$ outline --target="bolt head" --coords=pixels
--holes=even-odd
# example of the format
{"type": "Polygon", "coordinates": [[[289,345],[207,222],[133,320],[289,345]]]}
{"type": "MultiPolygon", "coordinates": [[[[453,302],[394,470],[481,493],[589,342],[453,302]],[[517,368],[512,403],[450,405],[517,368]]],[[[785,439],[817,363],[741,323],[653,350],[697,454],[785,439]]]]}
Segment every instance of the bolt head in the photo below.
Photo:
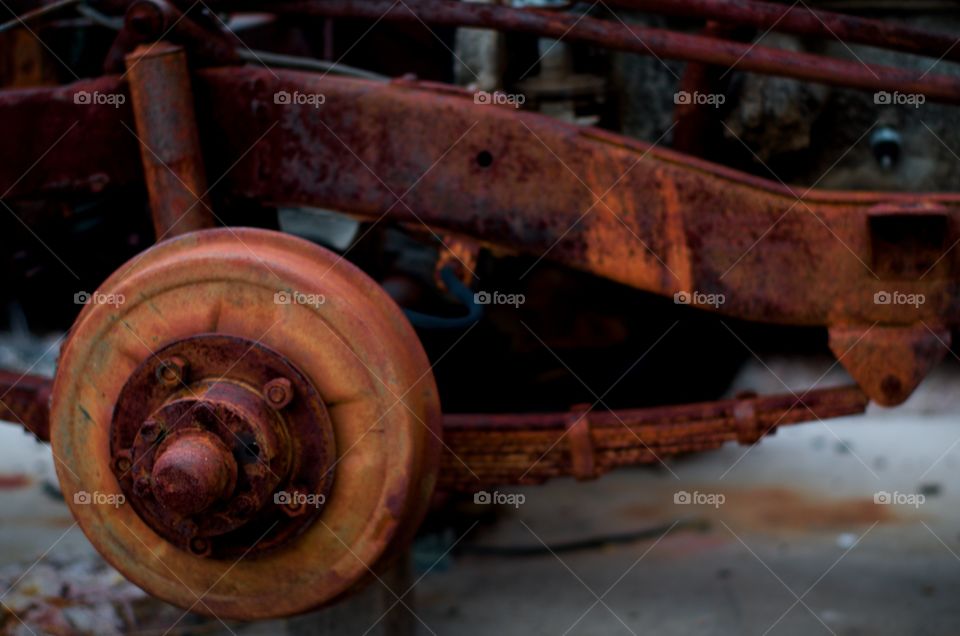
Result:
{"type": "Polygon", "coordinates": [[[287,406],[293,400],[293,388],[291,382],[286,378],[277,378],[266,383],[263,388],[262,393],[265,400],[275,409],[281,409],[287,406]]]}
{"type": "Polygon", "coordinates": [[[175,387],[186,382],[187,364],[186,360],[179,356],[174,356],[160,362],[156,369],[156,376],[159,382],[168,387],[175,387]]]}
{"type": "Polygon", "coordinates": [[[132,466],[131,459],[124,455],[116,458],[114,464],[117,471],[124,474],[128,472],[132,466]]]}

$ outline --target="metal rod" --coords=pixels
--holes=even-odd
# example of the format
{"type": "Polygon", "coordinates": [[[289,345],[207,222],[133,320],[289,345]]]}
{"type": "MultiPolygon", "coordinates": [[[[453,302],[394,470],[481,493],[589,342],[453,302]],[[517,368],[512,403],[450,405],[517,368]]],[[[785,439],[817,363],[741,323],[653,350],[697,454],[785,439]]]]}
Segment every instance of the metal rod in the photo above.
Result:
{"type": "Polygon", "coordinates": [[[157,240],[184,233],[215,226],[213,215],[206,197],[207,184],[194,111],[194,101],[187,69],[186,56],[182,48],[164,43],[140,47],[126,58],[130,90],[141,154],[157,240]]]}
{"type": "MultiPolygon", "coordinates": [[[[269,10],[276,14],[355,18],[490,29],[531,33],[546,37],[561,38],[569,42],[580,42],[669,59],[693,61],[743,70],[871,91],[894,91],[924,95],[933,100],[960,104],[960,79],[942,75],[922,74],[898,68],[867,64],[684,33],[570,14],[518,9],[500,5],[465,3],[454,0],[410,0],[404,3],[393,3],[388,0],[306,0],[299,2],[284,2],[269,6],[269,10]]],[[[261,5],[257,2],[224,2],[217,5],[226,8],[261,5]]]]}
{"type": "Polygon", "coordinates": [[[702,18],[729,24],[753,27],[759,29],[799,35],[820,37],[943,59],[960,61],[960,48],[955,37],[944,33],[930,32],[895,22],[876,20],[815,9],[748,0],[610,0],[610,6],[684,17],[702,18]]]}

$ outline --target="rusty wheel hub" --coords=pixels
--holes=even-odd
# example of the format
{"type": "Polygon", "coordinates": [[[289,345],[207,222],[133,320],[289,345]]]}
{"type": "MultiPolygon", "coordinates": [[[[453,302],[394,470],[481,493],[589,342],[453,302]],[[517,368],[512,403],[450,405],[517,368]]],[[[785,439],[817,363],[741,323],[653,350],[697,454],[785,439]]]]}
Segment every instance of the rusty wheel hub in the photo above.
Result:
{"type": "Polygon", "coordinates": [[[174,342],[143,362],[126,381],[114,410],[110,439],[113,471],[129,503],[154,530],[175,545],[200,555],[224,559],[269,549],[298,534],[319,516],[332,484],[333,430],[320,395],[308,380],[289,360],[260,344],[241,338],[218,335],[201,335],[174,342]],[[263,538],[250,547],[250,535],[263,538]]]}
{"type": "Polygon", "coordinates": [[[429,363],[409,323],[380,287],[337,255],[285,234],[233,227],[186,234],[151,248],[115,273],[99,290],[126,301],[115,305],[87,305],[74,324],[59,361],[51,405],[51,442],[65,499],[90,541],[113,566],[150,593],[183,607],[225,618],[255,619],[289,615],[328,604],[358,588],[412,539],[432,496],[439,466],[440,436],[439,401],[429,363]]]}

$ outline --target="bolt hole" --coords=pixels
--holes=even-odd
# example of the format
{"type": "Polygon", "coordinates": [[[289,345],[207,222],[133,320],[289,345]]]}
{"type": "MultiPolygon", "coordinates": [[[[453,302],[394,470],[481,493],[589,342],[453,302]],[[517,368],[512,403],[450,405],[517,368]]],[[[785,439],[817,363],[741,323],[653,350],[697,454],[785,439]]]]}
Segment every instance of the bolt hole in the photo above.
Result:
{"type": "Polygon", "coordinates": [[[491,166],[493,162],[493,155],[489,151],[485,150],[478,153],[476,157],[476,164],[482,168],[487,168],[491,166]]]}

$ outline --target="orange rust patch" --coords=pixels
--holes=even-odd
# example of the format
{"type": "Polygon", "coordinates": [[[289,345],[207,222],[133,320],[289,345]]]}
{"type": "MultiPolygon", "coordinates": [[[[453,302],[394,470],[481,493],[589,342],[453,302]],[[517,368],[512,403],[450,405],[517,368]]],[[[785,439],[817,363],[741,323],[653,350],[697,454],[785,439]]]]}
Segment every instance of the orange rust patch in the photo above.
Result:
{"type": "Polygon", "coordinates": [[[719,508],[709,505],[675,505],[671,493],[656,502],[630,506],[624,510],[627,515],[647,519],[671,517],[698,517],[710,522],[721,520],[737,530],[746,529],[762,532],[779,532],[840,531],[860,526],[868,526],[876,522],[893,523],[914,520],[918,517],[910,508],[875,504],[872,498],[838,499],[801,492],[782,487],[759,488],[755,489],[719,488],[715,485],[685,486],[683,491],[722,494],[726,499],[719,508]]]}
{"type": "Polygon", "coordinates": [[[868,525],[878,522],[894,522],[906,519],[907,515],[898,514],[898,508],[892,506],[875,504],[872,499],[837,499],[807,494],[785,488],[768,488],[762,489],[739,491],[731,493],[722,509],[724,513],[745,526],[758,530],[796,531],[813,530],[842,530],[853,526],[868,525]]]}

